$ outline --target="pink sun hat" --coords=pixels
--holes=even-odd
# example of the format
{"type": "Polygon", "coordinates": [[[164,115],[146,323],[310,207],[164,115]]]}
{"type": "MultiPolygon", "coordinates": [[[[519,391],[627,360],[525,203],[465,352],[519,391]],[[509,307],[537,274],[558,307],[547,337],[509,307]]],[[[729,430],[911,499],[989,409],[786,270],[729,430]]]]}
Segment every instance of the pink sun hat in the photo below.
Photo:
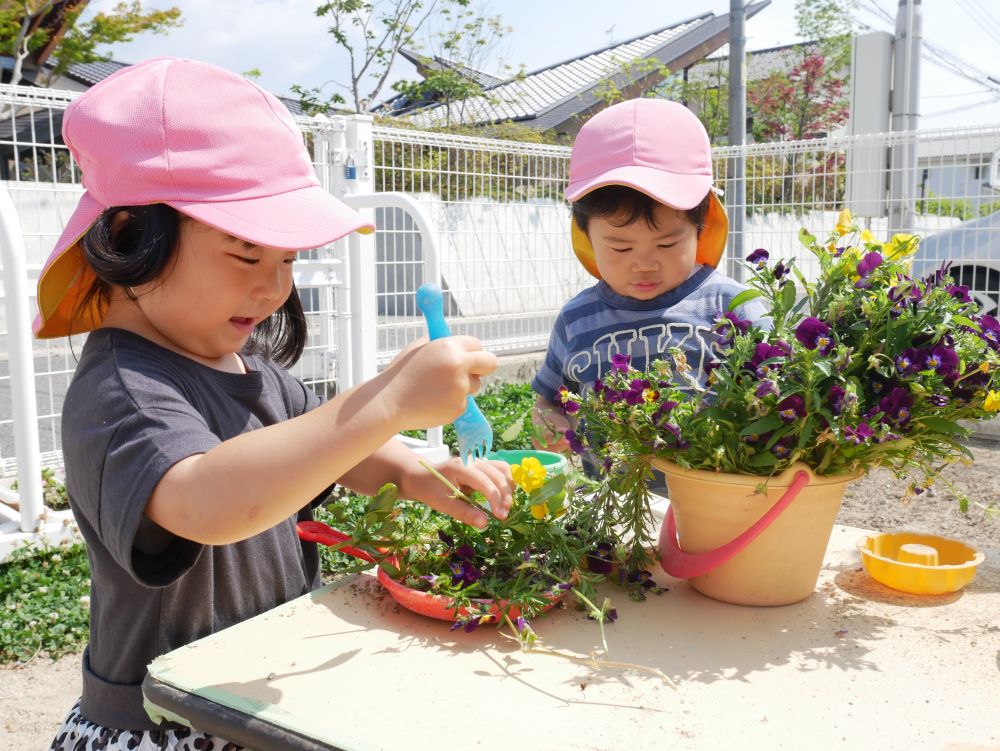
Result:
{"type": "MultiPolygon", "coordinates": [[[[639,98],[616,104],[596,114],[581,127],[572,148],[566,199],[572,202],[599,188],[611,185],[631,187],[670,207],[681,210],[693,209],[708,195],[712,195],[704,226],[699,237],[697,262],[715,267],[722,256],[728,231],[728,220],[724,208],[712,188],[711,144],[706,129],[694,113],[680,103],[659,99],[639,98]]],[[[589,239],[571,219],[571,231],[574,250],[580,261],[591,274],[600,278],[589,239]]]]}
{"type": "Polygon", "coordinates": [[[288,110],[278,99],[255,84],[227,70],[201,62],[175,58],[157,58],[123,69],[100,82],[68,106],[63,117],[62,136],[83,174],[85,192],[38,278],[38,315],[32,328],[39,339],[85,332],[99,326],[104,314],[101,309],[77,310],[77,302],[95,277],[84,259],[78,242],[108,207],[162,203],[243,241],[284,250],[306,250],[327,244],[353,231],[372,232],[375,226],[321,187],[300,133],[288,110]]]}

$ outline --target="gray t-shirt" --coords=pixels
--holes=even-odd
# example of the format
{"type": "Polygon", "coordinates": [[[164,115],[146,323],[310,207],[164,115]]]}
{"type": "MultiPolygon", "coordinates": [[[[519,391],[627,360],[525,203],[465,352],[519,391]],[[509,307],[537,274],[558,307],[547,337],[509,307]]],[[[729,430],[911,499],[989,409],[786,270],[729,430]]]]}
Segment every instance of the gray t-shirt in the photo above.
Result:
{"type": "Polygon", "coordinates": [[[294,417],[320,405],[319,398],[281,367],[261,356],[244,355],[248,374],[219,372],[120,329],[100,329],[89,334],[65,401],[62,425],[67,487],[71,505],[87,545],[91,569],[91,642],[84,654],[81,713],[91,721],[109,727],[139,730],[156,729],[142,707],[141,683],[153,658],[307,593],[320,584],[317,546],[299,541],[295,521],[312,517],[309,505],[271,529],[239,543],[209,547],[172,535],[143,515],[153,488],[169,468],[188,456],[203,453],[231,437],[294,417]]]}

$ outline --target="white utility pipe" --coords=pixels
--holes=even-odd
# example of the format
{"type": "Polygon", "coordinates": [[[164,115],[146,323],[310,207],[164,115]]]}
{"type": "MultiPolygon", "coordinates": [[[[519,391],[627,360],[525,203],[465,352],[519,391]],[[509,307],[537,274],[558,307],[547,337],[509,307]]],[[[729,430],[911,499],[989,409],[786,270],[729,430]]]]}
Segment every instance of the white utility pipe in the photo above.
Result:
{"type": "Polygon", "coordinates": [[[39,527],[39,518],[43,511],[43,490],[41,482],[41,463],[33,359],[31,319],[28,302],[26,254],[21,227],[16,208],[5,186],[0,185],[0,259],[3,269],[8,348],[13,414],[15,455],[17,459],[20,514],[20,528],[22,532],[33,532],[39,527]]]}

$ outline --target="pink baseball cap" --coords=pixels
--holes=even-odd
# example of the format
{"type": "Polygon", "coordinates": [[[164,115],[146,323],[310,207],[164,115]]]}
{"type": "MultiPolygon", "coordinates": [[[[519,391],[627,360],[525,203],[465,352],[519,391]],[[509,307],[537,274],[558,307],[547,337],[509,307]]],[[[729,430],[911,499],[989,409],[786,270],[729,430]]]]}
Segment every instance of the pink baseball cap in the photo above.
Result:
{"type": "MultiPolygon", "coordinates": [[[[681,210],[694,209],[709,193],[712,197],[704,228],[699,237],[697,262],[715,267],[722,256],[728,231],[728,219],[721,203],[712,189],[712,165],[710,140],[702,123],[689,109],[679,103],[658,99],[639,98],[619,103],[596,114],[582,126],[573,145],[566,199],[572,203],[595,189],[611,185],[631,187],[670,207],[681,210]]],[[[574,250],[582,264],[595,277],[600,278],[589,239],[572,221],[571,231],[574,250]]]]}
{"type": "Polygon", "coordinates": [[[69,105],[63,117],[62,136],[83,174],[85,192],[39,276],[37,297],[39,312],[32,328],[39,339],[86,332],[100,325],[102,310],[76,311],[77,300],[95,277],[84,260],[78,241],[108,207],[162,203],[243,241],[284,250],[302,250],[323,246],[353,231],[372,232],[375,226],[321,187],[300,133],[285,105],[255,84],[231,72],[206,63],[178,58],[157,58],[123,69],[103,80],[69,105]]]}

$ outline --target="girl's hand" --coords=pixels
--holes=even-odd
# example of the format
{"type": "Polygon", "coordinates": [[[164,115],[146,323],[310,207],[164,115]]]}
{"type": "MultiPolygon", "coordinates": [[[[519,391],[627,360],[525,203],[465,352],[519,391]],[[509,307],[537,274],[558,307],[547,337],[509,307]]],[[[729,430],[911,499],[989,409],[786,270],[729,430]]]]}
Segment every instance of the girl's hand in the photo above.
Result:
{"type": "Polygon", "coordinates": [[[531,415],[533,424],[542,439],[532,438],[532,444],[537,449],[560,453],[571,453],[571,448],[563,433],[573,427],[567,417],[561,413],[557,407],[540,396],[537,400],[531,415]]]}
{"type": "Polygon", "coordinates": [[[498,365],[496,356],[483,350],[480,340],[466,336],[452,336],[429,342],[420,339],[403,350],[377,378],[382,380],[382,395],[389,415],[398,422],[400,430],[429,428],[451,422],[464,411],[468,395],[478,391],[481,377],[494,371],[498,365]]]}
{"type": "MultiPolygon", "coordinates": [[[[500,519],[506,518],[512,505],[514,487],[509,465],[504,462],[488,460],[477,460],[466,466],[456,457],[434,466],[435,470],[464,492],[477,491],[485,497],[494,516],[500,519]]],[[[484,511],[459,498],[454,498],[448,487],[424,467],[417,464],[404,474],[400,482],[400,497],[420,501],[434,509],[478,528],[487,526],[488,518],[484,511]]]]}

